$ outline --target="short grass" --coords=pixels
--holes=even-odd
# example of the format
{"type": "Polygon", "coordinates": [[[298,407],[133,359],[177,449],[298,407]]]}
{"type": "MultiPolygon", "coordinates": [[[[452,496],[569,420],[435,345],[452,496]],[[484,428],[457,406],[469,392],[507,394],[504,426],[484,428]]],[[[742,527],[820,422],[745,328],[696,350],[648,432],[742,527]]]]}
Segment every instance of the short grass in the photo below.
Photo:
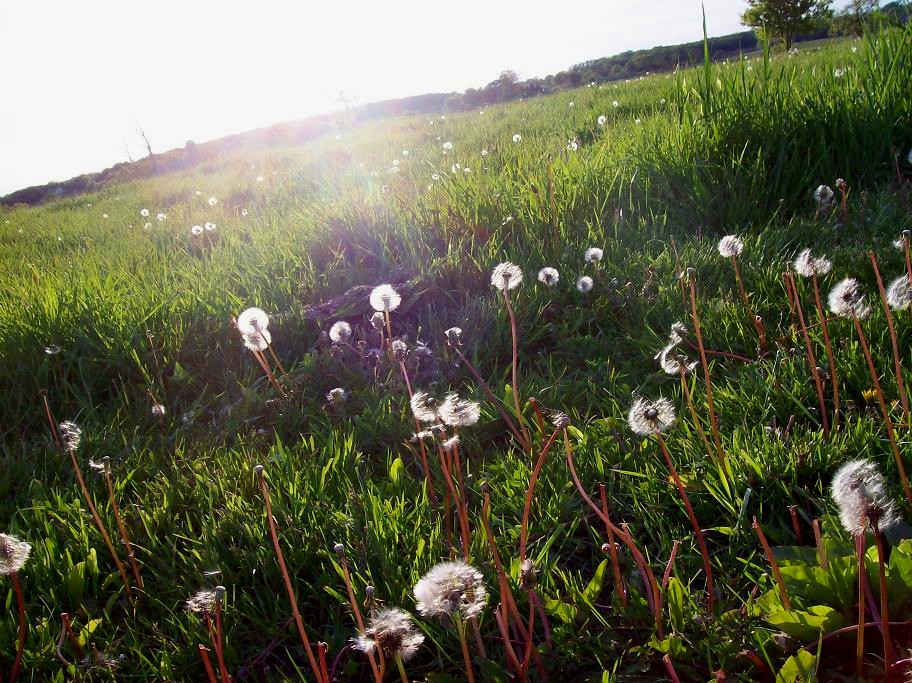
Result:
{"type": "MultiPolygon", "coordinates": [[[[226,585],[225,657],[237,681],[310,678],[274,555],[253,467],[264,464],[282,544],[312,640],[325,640],[343,678],[368,680],[365,659],[345,647],[356,633],[334,544],[345,544],[359,601],[372,584],[377,600],[416,612],[410,588],[434,563],[462,553],[449,545],[443,514],[425,490],[405,389],[395,366],[332,351],[322,335],[335,320],[348,320],[368,348],[377,346],[366,293],[352,288],[392,281],[404,294],[391,326],[409,347],[412,385],[439,394],[451,389],[482,402],[482,420],[461,434],[473,539],[470,551],[492,594],[480,627],[488,658],[474,652],[482,680],[507,680],[508,665],[493,612],[499,598],[492,556],[480,523],[484,491],[491,495],[491,524],[504,560],[516,558],[526,486],[542,440],[527,402],[523,414],[537,438],[533,456],[522,451],[467,368],[444,343],[445,328],[462,326],[467,357],[510,409],[510,324],[489,282],[491,269],[504,259],[520,264],[526,279],[513,294],[518,319],[520,395],[569,415],[576,466],[591,496],[604,483],[614,521],[627,523],[660,578],[676,541],[682,541],[666,592],[665,638],[658,639],[633,560],[622,547],[619,562],[631,603],[622,608],[611,577],[604,527],[577,494],[560,447],[545,464],[532,506],[529,550],[550,622],[551,650],[536,622],[536,642],[551,680],[656,680],[667,674],[660,657],[668,653],[683,680],[708,680],[720,669],[736,680],[768,679],[808,641],[773,638],[781,630],[752,600],[774,586],[751,522],[756,516],[773,545],[797,545],[788,507],[795,505],[803,543],[812,543],[811,521],[834,513],[826,488],[836,467],[852,457],[870,458],[880,464],[903,495],[851,321],[831,322],[844,409],[841,427],[825,440],[810,369],[790,315],[782,275],[797,252],[807,246],[835,261],[823,289],[849,274],[860,278],[875,310],[865,327],[888,399],[898,397],[889,339],[867,252],[874,249],[886,278],[904,273],[903,255],[891,243],[909,224],[908,150],[912,145],[912,32],[881,34],[787,57],[767,57],[589,88],[468,113],[341,126],[338,135],[293,148],[244,153],[181,173],[35,207],[0,210],[0,373],[5,391],[0,408],[0,529],[32,542],[33,556],[22,573],[29,627],[22,680],[67,680],[74,675],[56,656],[61,613],[68,612],[78,634],[120,665],[81,670],[91,680],[203,680],[196,644],[209,638],[182,604],[197,589],[226,585]],[[146,590],[138,609],[130,609],[114,565],[87,511],[67,456],[53,447],[39,392],[46,390],[54,416],[82,425],[81,463],[110,457],[119,501],[137,550],[146,590]],[[680,268],[694,268],[705,346],[737,356],[713,355],[710,367],[728,475],[707,454],[676,379],[662,374],[653,358],[676,319],[692,324],[676,278],[680,268]],[[691,527],[654,441],[635,437],[625,415],[636,394],[672,399],[680,419],[665,437],[710,544],[718,597],[715,614],[705,611],[703,567],[691,527]],[[243,345],[230,319],[253,304],[270,312],[273,344],[296,390],[281,401],[243,345]],[[738,297],[732,270],[714,246],[726,232],[745,238],[740,264],[753,307],[763,320],[770,347],[758,358],[756,333],[738,297]],[[849,185],[847,212],[816,212],[812,190],[841,176],[849,185]],[[341,411],[327,407],[325,395],[339,385],[351,394],[341,411]],[[544,287],[534,276],[546,264],[561,271],[557,287],[544,287]],[[583,262],[589,246],[605,249],[598,269],[583,262]],[[575,290],[581,274],[596,280],[588,295],[575,290]],[[209,220],[217,229],[194,237],[189,228],[209,220]],[[163,420],[150,414],[153,401],[166,406],[163,420]],[[421,340],[432,355],[413,353],[421,340]]],[[[407,670],[415,679],[460,680],[466,674],[453,628],[419,618],[426,642],[407,670]]],[[[16,608],[8,580],[0,579],[7,609],[0,619],[0,662],[8,669],[16,643],[16,608]]],[[[908,369],[912,319],[896,314],[899,346],[908,369]]],[[[704,430],[709,424],[702,371],[690,381],[704,430]]],[[[90,475],[88,485],[113,531],[103,479],[90,475]]],[[[821,656],[821,670],[851,674],[853,667],[834,651],[821,656]]],[[[522,613],[528,608],[513,559],[512,577],[522,613]]],[[[800,282],[806,317],[816,320],[808,288],[800,282]]],[[[819,328],[812,329],[815,353],[825,359],[819,328]]],[[[843,603],[840,625],[852,624],[853,606],[843,603]]],[[[63,644],[61,658],[78,661],[73,645],[63,644]]],[[[846,540],[835,524],[825,523],[826,535],[846,540]]],[[[900,430],[900,449],[908,457],[908,431],[900,430]]]]}

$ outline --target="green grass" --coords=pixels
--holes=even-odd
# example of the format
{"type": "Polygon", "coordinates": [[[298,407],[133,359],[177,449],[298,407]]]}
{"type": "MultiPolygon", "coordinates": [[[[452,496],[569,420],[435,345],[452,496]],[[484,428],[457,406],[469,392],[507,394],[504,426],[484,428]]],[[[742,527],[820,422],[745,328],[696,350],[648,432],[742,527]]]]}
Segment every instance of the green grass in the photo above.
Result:
{"type": "MultiPolygon", "coordinates": [[[[64,680],[71,677],[54,657],[62,611],[108,656],[124,658],[118,670],[88,672],[87,679],[203,680],[196,645],[208,636],[182,604],[192,591],[225,584],[226,657],[231,670],[256,680],[310,677],[272,550],[253,466],[265,464],[284,551],[312,639],[328,642],[331,661],[356,633],[333,544],[345,543],[358,597],[372,584],[380,601],[416,612],[410,588],[433,564],[451,556],[440,509],[429,502],[411,433],[414,428],[397,368],[334,357],[320,334],[342,318],[372,347],[367,294],[342,298],[338,310],[318,306],[360,285],[400,284],[404,304],[391,316],[394,334],[429,345],[432,358],[409,361],[414,386],[440,394],[452,389],[482,402],[482,420],[461,434],[473,537],[472,555],[492,594],[480,627],[490,660],[476,663],[482,680],[506,680],[506,661],[492,610],[499,600],[496,575],[480,522],[483,488],[491,492],[493,529],[504,561],[517,557],[522,507],[534,457],[522,452],[471,375],[444,343],[443,330],[456,324],[466,331],[465,353],[499,396],[510,381],[510,327],[489,282],[492,267],[505,259],[521,265],[526,281],[514,292],[519,328],[521,396],[570,415],[577,468],[591,496],[605,483],[614,520],[627,522],[660,578],[675,540],[682,541],[666,600],[666,640],[656,639],[633,559],[619,552],[632,600],[622,610],[606,565],[604,527],[576,493],[560,448],[552,451],[541,475],[531,514],[530,555],[539,571],[538,593],[548,608],[555,648],[541,653],[553,680],[656,680],[666,674],[660,656],[669,653],[682,679],[708,680],[718,668],[743,681],[763,676],[740,652],[752,649],[774,673],[804,643],[771,641],[777,631],[750,598],[774,586],[751,524],[756,515],[773,545],[796,544],[787,507],[796,504],[806,542],[811,520],[834,513],[826,490],[834,469],[853,456],[877,460],[902,496],[881,418],[863,392],[872,386],[849,321],[831,323],[846,411],[841,429],[825,441],[801,338],[792,330],[781,273],[805,246],[834,259],[824,290],[849,274],[860,278],[876,309],[865,326],[888,399],[897,398],[888,334],[866,251],[875,250],[885,279],[904,273],[903,255],[890,244],[909,223],[908,149],[912,146],[912,31],[831,45],[796,57],[759,58],[440,117],[413,117],[354,127],[302,147],[245,153],[188,171],[31,208],[0,209],[0,373],[6,391],[0,409],[0,528],[34,544],[22,576],[30,622],[23,680],[64,680]],[[653,359],[675,319],[690,322],[676,279],[675,248],[682,266],[695,268],[706,347],[747,357],[750,363],[714,356],[711,369],[729,477],[705,453],[676,379],[663,376],[653,359]],[[68,457],[52,446],[39,393],[46,388],[54,416],[82,424],[81,462],[109,456],[147,589],[139,609],[129,610],[118,574],[82,500],[68,457]],[[717,614],[704,612],[702,565],[691,528],[654,442],[636,439],[624,421],[635,393],[672,398],[680,419],[666,437],[709,542],[719,596],[717,614]],[[292,398],[280,402],[234,330],[230,318],[253,304],[272,314],[273,344],[296,386],[292,398]],[[743,235],[742,273],[770,341],[769,354],[757,360],[755,333],[715,243],[726,232],[743,235]],[[812,190],[841,176],[850,184],[847,224],[815,212],[812,190]],[[584,296],[574,288],[587,246],[605,248],[594,291],[584,296]],[[340,385],[352,395],[341,413],[325,408],[325,394],[340,385]],[[555,289],[534,281],[544,264],[562,273],[555,289]],[[190,226],[215,221],[215,232],[194,239],[190,226]],[[150,393],[167,408],[163,421],[152,417],[150,393]],[[795,417],[786,440],[769,435],[795,417]],[[907,180],[897,182],[894,149],[907,180]]],[[[419,618],[428,640],[408,669],[414,678],[460,680],[464,666],[453,629],[419,618]]],[[[16,644],[16,607],[9,581],[0,579],[7,608],[0,619],[0,668],[8,668],[16,644]]],[[[912,319],[900,312],[895,320],[904,364],[911,368],[912,319]]],[[[101,477],[87,481],[111,530],[115,526],[101,477]]],[[[344,675],[370,677],[362,657],[342,654],[344,675]]],[[[702,373],[691,382],[705,430],[709,428],[702,373]]],[[[851,664],[829,651],[820,666],[851,674],[851,664]]],[[[521,612],[528,608],[513,560],[512,576],[521,612]]],[[[901,450],[909,456],[908,431],[900,430],[901,450]]],[[[802,281],[806,316],[815,315],[802,281]]],[[[845,536],[829,521],[827,536],[845,536]]]]}

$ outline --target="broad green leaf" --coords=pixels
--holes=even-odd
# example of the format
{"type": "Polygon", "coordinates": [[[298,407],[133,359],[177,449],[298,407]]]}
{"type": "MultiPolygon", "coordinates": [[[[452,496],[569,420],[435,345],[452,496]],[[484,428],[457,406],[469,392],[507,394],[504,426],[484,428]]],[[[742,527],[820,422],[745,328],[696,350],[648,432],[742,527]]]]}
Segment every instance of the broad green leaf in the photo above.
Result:
{"type": "Polygon", "coordinates": [[[803,642],[810,642],[819,638],[822,632],[829,632],[843,626],[842,616],[833,608],[822,605],[816,605],[804,610],[783,610],[769,614],[764,618],[767,622],[783,631],[787,634],[803,642]]]}
{"type": "Polygon", "coordinates": [[[817,681],[816,670],[817,672],[817,657],[813,655],[805,650],[798,650],[800,651],[788,659],[777,674],[776,679],[776,683],[811,683],[817,681]]]}

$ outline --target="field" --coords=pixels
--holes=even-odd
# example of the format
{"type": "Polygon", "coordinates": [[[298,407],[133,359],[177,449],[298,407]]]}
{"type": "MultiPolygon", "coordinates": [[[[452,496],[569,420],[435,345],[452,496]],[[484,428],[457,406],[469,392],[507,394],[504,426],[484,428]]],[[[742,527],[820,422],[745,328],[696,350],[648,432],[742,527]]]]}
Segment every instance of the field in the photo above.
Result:
{"type": "MultiPolygon", "coordinates": [[[[367,620],[380,605],[409,611],[425,641],[404,665],[408,680],[478,681],[850,680],[856,671],[857,576],[853,539],[840,525],[828,487],[839,466],[858,457],[878,464],[901,513],[910,512],[897,466],[912,455],[904,392],[912,365],[912,320],[907,309],[884,313],[869,252],[875,254],[885,285],[907,272],[901,234],[910,227],[912,28],[785,55],[769,55],[446,116],[403,118],[365,125],[340,119],[338,134],[298,148],[273,149],[41,206],[0,208],[0,369],[5,395],[0,407],[0,529],[33,545],[19,573],[27,634],[18,680],[207,680],[200,643],[219,678],[219,659],[235,680],[317,680],[295,621],[263,501],[268,490],[278,539],[309,643],[326,642],[327,670],[339,680],[375,680],[370,659],[350,645],[359,632],[348,591],[367,620]],[[465,558],[482,573],[488,599],[477,619],[422,617],[412,587],[438,562],[465,558]],[[822,299],[844,277],[857,277],[873,313],[859,322],[831,313],[822,329],[810,279],[794,275],[797,303],[787,293],[785,274],[805,247],[833,262],[819,280],[822,299]],[[480,404],[480,419],[447,444],[439,427],[418,439],[409,397],[420,390],[440,398],[451,391],[480,404]],[[678,415],[659,435],[634,433],[627,416],[638,397],[668,399],[678,415]],[[271,350],[248,351],[233,319],[250,306],[270,314],[271,350]],[[387,320],[396,348],[372,324],[371,290],[386,282],[402,296],[387,320]],[[672,353],[702,363],[668,375],[656,360],[677,320],[689,329],[672,353]],[[508,297],[492,285],[492,271],[501,262],[514,262],[525,276],[508,297]],[[220,585],[226,592],[200,615],[184,608],[191,594],[220,585]],[[745,294],[717,242],[731,233],[744,240],[736,261],[745,294]],[[87,504],[88,493],[124,567],[123,578],[87,504]],[[707,596],[707,574],[691,516],[703,530],[715,589],[707,596]],[[338,320],[351,324],[352,338],[334,343],[326,334],[338,320]],[[58,423],[77,422],[82,437],[68,449],[58,423]],[[821,183],[835,188],[834,205],[819,205],[813,193],[821,183]],[[135,551],[136,572],[127,560],[118,518],[135,551]],[[560,272],[556,285],[537,280],[546,265],[560,272]],[[600,261],[586,262],[591,246],[604,250],[600,261]],[[581,276],[593,278],[590,292],[577,289],[581,276]],[[516,371],[509,309],[515,312],[516,371]],[[875,383],[861,344],[870,345],[875,383]],[[773,549],[766,557],[758,528],[773,549]]],[[[894,536],[886,580],[896,661],[906,658],[912,621],[912,542],[894,536]]],[[[0,576],[0,674],[9,682],[21,628],[13,577],[0,576]]],[[[877,600],[871,597],[863,653],[863,677],[879,680],[885,669],[877,600]]],[[[867,569],[875,596],[881,584],[875,536],[867,534],[867,569]]],[[[373,657],[388,681],[401,677],[392,657],[373,657]]]]}

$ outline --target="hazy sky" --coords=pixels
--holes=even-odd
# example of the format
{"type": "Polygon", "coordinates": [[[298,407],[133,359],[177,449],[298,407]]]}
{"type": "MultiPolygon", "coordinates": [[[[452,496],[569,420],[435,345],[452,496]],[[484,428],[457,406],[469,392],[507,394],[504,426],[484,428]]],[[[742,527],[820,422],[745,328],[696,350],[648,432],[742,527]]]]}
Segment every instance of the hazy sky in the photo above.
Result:
{"type": "MultiPolygon", "coordinates": [[[[100,169],[127,158],[127,147],[135,157],[142,156],[136,125],[143,126],[156,152],[182,145],[188,139],[203,140],[337,108],[340,91],[356,103],[425,92],[460,90],[489,83],[504,69],[515,69],[521,77],[544,76],[581,61],[627,50],[699,39],[702,34],[700,0],[562,0],[558,2],[522,2],[518,0],[462,0],[450,3],[422,0],[351,1],[195,0],[140,2],[133,0],[0,0],[0,195],[16,189],[100,169]]],[[[744,0],[704,0],[710,36],[737,31],[744,0]]]]}

